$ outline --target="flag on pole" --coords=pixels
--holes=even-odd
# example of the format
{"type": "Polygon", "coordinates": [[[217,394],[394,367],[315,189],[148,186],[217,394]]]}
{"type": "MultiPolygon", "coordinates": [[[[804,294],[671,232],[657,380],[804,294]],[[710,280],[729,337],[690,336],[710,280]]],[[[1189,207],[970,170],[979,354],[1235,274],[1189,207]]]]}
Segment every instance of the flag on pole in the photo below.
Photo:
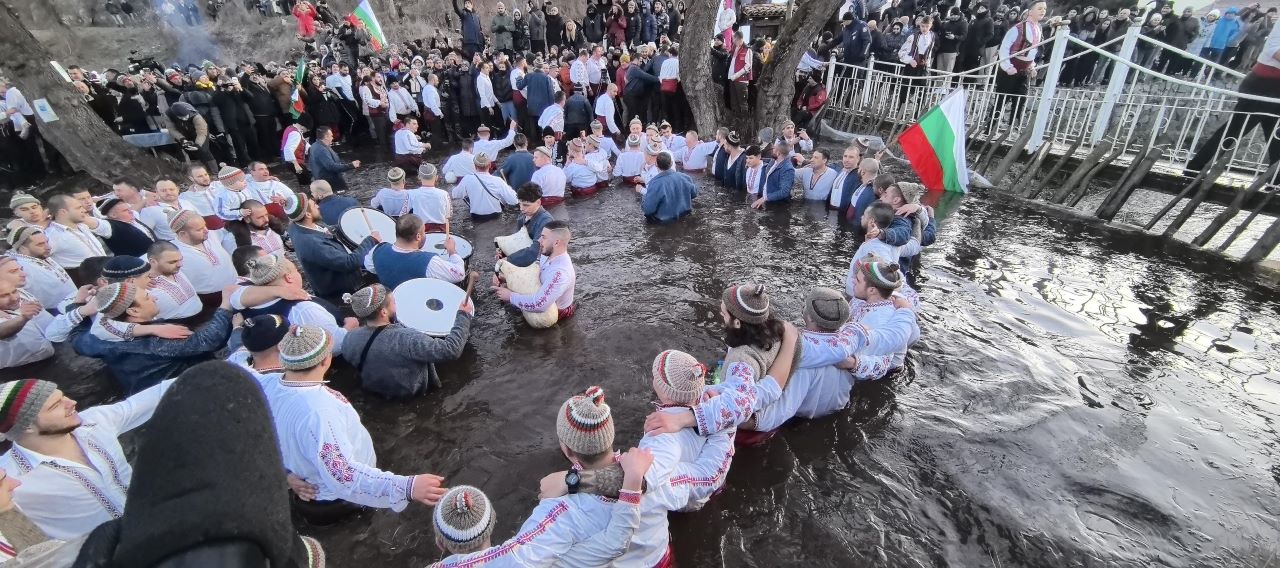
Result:
{"type": "Polygon", "coordinates": [[[366,31],[370,36],[370,42],[373,49],[379,52],[387,45],[387,41],[382,29],[370,5],[369,0],[362,0],[353,13],[356,19],[362,23],[366,31]]]}
{"type": "Polygon", "coordinates": [[[917,122],[902,133],[899,142],[913,169],[928,189],[966,192],[969,181],[965,150],[966,136],[965,128],[966,98],[964,89],[956,89],[947,95],[934,107],[925,113],[917,122]]]}
{"type": "Polygon", "coordinates": [[[291,94],[291,99],[290,114],[296,121],[305,111],[305,103],[302,98],[300,93],[306,80],[307,66],[307,62],[304,57],[298,61],[294,77],[293,90],[291,94]]]}

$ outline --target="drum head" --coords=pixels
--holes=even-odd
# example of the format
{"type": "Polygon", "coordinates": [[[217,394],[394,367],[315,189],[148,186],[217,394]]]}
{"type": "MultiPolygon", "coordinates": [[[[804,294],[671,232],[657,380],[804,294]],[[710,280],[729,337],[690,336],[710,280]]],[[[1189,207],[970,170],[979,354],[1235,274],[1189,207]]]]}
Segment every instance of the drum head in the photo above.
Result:
{"type": "Polygon", "coordinates": [[[407,281],[399,285],[393,292],[396,305],[397,318],[400,323],[435,337],[446,337],[453,327],[459,308],[466,296],[465,291],[456,285],[434,278],[420,278],[407,281]]]}
{"type": "MultiPolygon", "coordinates": [[[[445,233],[430,233],[425,235],[425,239],[422,248],[423,251],[439,254],[445,254],[444,246],[443,244],[446,237],[445,233]]],[[[460,236],[452,235],[455,242],[457,252],[464,260],[469,258],[472,254],[473,248],[470,242],[460,236]]]]}
{"type": "Polygon", "coordinates": [[[395,222],[390,217],[378,210],[367,208],[351,208],[341,215],[337,229],[340,235],[353,247],[357,246],[374,231],[378,231],[384,241],[391,242],[395,240],[395,222]]]}

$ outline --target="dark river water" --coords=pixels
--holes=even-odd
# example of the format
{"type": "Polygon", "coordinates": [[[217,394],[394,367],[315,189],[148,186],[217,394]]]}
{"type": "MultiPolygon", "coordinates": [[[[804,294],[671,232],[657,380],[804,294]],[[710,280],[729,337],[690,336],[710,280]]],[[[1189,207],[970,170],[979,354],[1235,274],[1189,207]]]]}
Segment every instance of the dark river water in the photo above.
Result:
{"type": "MultiPolygon", "coordinates": [[[[1223,261],[1172,254],[1157,242],[1107,232],[990,196],[946,197],[936,244],[924,253],[920,339],[896,379],[857,387],[851,408],[827,418],[790,425],[765,446],[738,450],[724,491],[699,513],[671,515],[677,561],[683,566],[1265,566],[1280,563],[1280,461],[1275,420],[1280,409],[1279,305],[1274,290],[1238,280],[1239,268],[1223,261]]],[[[678,347],[710,363],[721,357],[718,293],[729,283],[750,279],[766,283],[782,315],[798,322],[800,298],[813,285],[840,288],[855,244],[820,208],[804,204],[758,213],[730,194],[707,188],[691,218],[673,226],[645,226],[632,193],[616,189],[551,210],[574,230],[570,252],[578,271],[576,317],[548,330],[533,330],[486,291],[479,293],[473,333],[462,360],[441,366],[445,389],[414,401],[390,402],[360,393],[349,373],[335,377],[335,386],[349,394],[376,442],[380,466],[400,473],[437,472],[451,484],[477,485],[495,500],[499,515],[494,541],[510,538],[534,506],[539,478],[566,465],[557,448],[553,415],[565,397],[601,384],[615,413],[620,449],[636,443],[652,398],[647,369],[659,350],[678,347]]],[[[334,527],[302,529],[321,538],[335,566],[422,566],[440,558],[433,541],[429,508],[413,505],[404,513],[369,512],[334,527]]],[[[492,237],[514,230],[512,214],[500,221],[457,223],[454,230],[477,245],[471,266],[486,275],[492,268],[492,237]]],[[[385,170],[370,167],[353,178],[365,198],[385,170]]]]}

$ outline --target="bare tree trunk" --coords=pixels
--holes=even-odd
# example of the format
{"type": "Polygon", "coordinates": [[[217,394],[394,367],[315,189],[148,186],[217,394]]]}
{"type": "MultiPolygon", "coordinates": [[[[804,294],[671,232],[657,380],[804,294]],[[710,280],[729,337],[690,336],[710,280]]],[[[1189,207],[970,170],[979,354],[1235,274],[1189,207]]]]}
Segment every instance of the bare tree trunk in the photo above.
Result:
{"type": "Polygon", "coordinates": [[[697,129],[704,136],[710,136],[722,124],[723,98],[722,88],[713,81],[711,52],[709,44],[713,36],[717,7],[717,2],[699,0],[688,4],[683,25],[680,64],[680,81],[684,88],[697,129]]]}
{"type": "Polygon", "coordinates": [[[39,121],[39,134],[60,151],[72,166],[105,183],[124,176],[149,179],[174,173],[176,169],[174,165],[153,157],[126,142],[103,122],[49,63],[52,58],[44,46],[37,41],[19,19],[13,7],[6,3],[0,9],[0,52],[6,53],[5,66],[13,84],[18,87],[33,105],[36,99],[45,98],[59,119],[53,122],[39,121]]]}
{"type": "Polygon", "coordinates": [[[802,56],[808,48],[811,41],[818,36],[830,17],[842,4],[842,0],[806,0],[793,10],[775,40],[770,61],[757,76],[757,97],[755,107],[754,123],[739,131],[756,132],[761,128],[768,126],[778,133],[783,122],[790,119],[790,111],[795,94],[795,74],[802,56]]]}
{"type": "Polygon", "coordinates": [[[840,4],[842,0],[809,0],[798,5],[787,19],[774,45],[771,62],[758,68],[756,83],[757,93],[754,114],[750,116],[736,116],[723,106],[722,91],[712,81],[711,53],[698,38],[712,38],[718,3],[705,1],[689,3],[683,24],[683,37],[687,46],[681,53],[681,79],[699,130],[704,135],[709,135],[718,127],[729,122],[746,140],[754,138],[754,133],[764,126],[771,126],[778,130],[782,122],[790,118],[791,103],[795,94],[795,71],[805,50],[840,4]]]}

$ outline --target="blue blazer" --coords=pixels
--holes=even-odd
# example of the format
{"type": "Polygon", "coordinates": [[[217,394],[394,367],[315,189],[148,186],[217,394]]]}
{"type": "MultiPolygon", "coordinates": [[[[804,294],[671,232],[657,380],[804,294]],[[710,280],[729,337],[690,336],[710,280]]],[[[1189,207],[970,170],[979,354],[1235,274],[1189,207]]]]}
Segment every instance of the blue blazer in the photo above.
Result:
{"type": "Polygon", "coordinates": [[[795,172],[792,160],[788,158],[783,158],[782,163],[775,168],[773,162],[765,165],[766,171],[764,191],[764,196],[767,202],[790,201],[795,178],[795,172]]]}

